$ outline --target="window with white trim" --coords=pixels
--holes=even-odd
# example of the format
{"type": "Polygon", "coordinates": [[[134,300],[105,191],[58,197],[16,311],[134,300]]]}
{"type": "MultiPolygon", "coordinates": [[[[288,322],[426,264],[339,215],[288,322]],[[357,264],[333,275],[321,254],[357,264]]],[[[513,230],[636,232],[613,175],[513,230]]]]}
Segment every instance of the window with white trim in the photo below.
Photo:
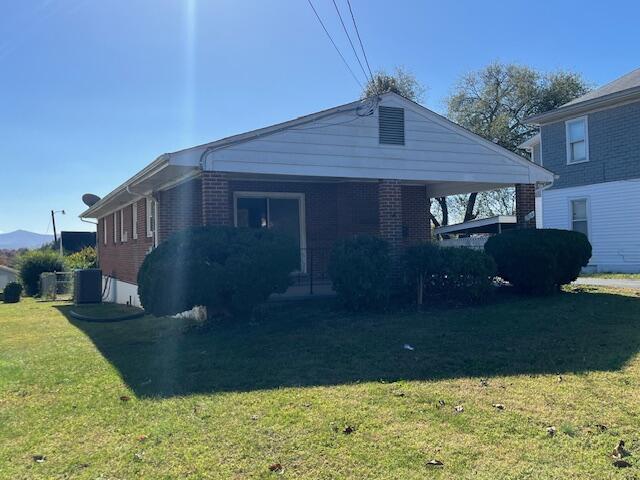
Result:
{"type": "Polygon", "coordinates": [[[151,198],[146,198],[146,234],[149,239],[154,236],[156,225],[155,226],[156,212],[156,202],[151,198]]]}
{"type": "Polygon", "coordinates": [[[113,219],[113,243],[116,244],[117,244],[117,231],[118,233],[117,224],[117,216],[115,211],[112,215],[113,219]]]}
{"type": "Polygon", "coordinates": [[[103,241],[104,245],[107,245],[108,243],[107,224],[107,218],[105,217],[104,216],[101,220],[102,225],[103,237],[103,241]]]}
{"type": "Polygon", "coordinates": [[[567,157],[567,164],[579,163],[588,161],[588,136],[587,121],[586,117],[580,117],[566,122],[566,135],[567,157]]]}
{"type": "Polygon", "coordinates": [[[137,213],[138,215],[137,208],[137,202],[134,202],[132,206],[132,239],[135,239],[134,240],[138,238],[138,224],[137,213]]]}
{"type": "Polygon", "coordinates": [[[587,199],[576,199],[571,201],[571,229],[582,233],[588,237],[588,216],[587,199]]]}
{"type": "Polygon", "coordinates": [[[127,231],[125,230],[124,213],[124,209],[120,209],[120,240],[122,243],[127,242],[128,238],[127,231]]]}

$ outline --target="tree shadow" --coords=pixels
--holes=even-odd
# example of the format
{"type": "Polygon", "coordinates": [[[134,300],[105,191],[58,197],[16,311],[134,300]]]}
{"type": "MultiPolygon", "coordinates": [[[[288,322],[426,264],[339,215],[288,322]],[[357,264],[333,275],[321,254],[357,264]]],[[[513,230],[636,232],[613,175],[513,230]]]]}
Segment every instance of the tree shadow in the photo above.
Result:
{"type": "Polygon", "coordinates": [[[206,329],[194,329],[184,320],[149,317],[116,323],[87,323],[69,317],[70,306],[58,307],[71,323],[85,333],[139,397],[167,397],[211,392],[246,391],[284,387],[330,385],[369,381],[428,380],[469,377],[485,377],[520,374],[547,374],[619,369],[638,352],[640,345],[640,298],[604,293],[573,292],[546,298],[519,298],[508,294],[491,305],[470,308],[434,309],[419,313],[352,315],[336,310],[326,300],[319,303],[289,303],[270,307],[258,323],[220,323],[206,329]],[[415,350],[404,349],[404,344],[410,344],[415,350]]]}

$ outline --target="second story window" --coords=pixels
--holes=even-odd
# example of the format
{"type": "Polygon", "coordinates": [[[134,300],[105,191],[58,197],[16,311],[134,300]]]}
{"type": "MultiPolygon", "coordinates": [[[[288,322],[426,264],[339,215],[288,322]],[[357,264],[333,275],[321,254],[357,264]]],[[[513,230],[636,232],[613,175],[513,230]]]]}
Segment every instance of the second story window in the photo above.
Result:
{"type": "Polygon", "coordinates": [[[579,163],[588,161],[588,141],[587,120],[585,116],[577,119],[571,120],[566,122],[566,134],[567,156],[567,164],[579,163]]]}

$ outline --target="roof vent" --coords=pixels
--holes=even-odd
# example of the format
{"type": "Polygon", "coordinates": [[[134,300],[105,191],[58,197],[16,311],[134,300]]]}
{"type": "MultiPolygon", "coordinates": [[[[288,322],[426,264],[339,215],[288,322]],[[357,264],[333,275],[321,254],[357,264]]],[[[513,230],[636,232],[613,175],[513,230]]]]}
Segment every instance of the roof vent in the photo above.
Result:
{"type": "Polygon", "coordinates": [[[405,131],[404,108],[379,106],[379,144],[405,145],[405,131]]]}

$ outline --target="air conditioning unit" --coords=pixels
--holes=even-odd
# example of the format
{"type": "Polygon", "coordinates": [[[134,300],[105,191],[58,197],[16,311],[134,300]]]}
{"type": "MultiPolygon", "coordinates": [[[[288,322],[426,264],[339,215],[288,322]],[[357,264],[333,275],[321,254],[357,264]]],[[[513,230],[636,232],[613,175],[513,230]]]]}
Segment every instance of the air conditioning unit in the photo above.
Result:
{"type": "Polygon", "coordinates": [[[101,303],[102,299],[102,273],[100,269],[85,269],[81,270],[75,270],[74,275],[74,304],[97,303],[101,303]]]}

